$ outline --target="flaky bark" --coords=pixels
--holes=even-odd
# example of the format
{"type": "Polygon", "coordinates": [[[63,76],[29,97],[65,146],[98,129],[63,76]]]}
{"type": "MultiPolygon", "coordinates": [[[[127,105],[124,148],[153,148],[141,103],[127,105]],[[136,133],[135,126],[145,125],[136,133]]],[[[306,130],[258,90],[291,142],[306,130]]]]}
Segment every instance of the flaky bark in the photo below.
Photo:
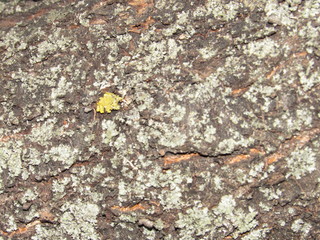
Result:
{"type": "Polygon", "coordinates": [[[83,0],[20,1],[0,2],[0,104],[0,232],[3,239],[243,239],[319,239],[320,126],[319,122],[320,44],[320,0],[253,1],[202,0],[198,1],[172,0],[83,0]],[[106,91],[123,98],[120,111],[112,99],[102,102],[111,113],[96,112],[96,104],[106,91]]]}

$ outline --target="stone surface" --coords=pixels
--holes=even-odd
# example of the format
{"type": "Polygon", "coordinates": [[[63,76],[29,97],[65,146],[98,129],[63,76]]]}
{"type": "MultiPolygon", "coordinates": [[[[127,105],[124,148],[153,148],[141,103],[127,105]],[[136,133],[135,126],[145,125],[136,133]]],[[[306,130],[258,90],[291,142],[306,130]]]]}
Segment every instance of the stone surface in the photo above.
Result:
{"type": "Polygon", "coordinates": [[[0,1],[0,219],[0,239],[180,239],[184,240],[193,239],[319,239],[320,179],[320,126],[319,122],[320,114],[320,0],[259,1],[255,0],[201,0],[197,1],[173,0],[65,0],[31,1],[0,1]],[[123,97],[120,110],[105,114],[95,112],[96,104],[106,91],[123,97]]]}

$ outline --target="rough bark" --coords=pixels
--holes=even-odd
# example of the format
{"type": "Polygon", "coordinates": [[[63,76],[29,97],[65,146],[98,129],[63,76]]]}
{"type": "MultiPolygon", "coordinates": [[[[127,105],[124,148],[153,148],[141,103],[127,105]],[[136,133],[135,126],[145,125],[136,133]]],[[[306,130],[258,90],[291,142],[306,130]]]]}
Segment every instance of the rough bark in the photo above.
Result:
{"type": "Polygon", "coordinates": [[[80,1],[70,0],[24,1],[15,0],[0,2],[0,183],[0,239],[225,239],[320,239],[320,156],[319,92],[320,74],[320,0],[314,0],[254,0],[86,0],[80,1]],[[97,103],[105,92],[111,92],[123,98],[121,109],[102,114],[95,111],[97,103]]]}

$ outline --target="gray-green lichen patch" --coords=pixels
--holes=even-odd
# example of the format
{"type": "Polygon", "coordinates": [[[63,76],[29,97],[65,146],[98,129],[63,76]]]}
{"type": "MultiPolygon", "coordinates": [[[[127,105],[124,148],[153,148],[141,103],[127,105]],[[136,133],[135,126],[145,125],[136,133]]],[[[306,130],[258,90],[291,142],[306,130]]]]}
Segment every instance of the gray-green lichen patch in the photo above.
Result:
{"type": "Polygon", "coordinates": [[[295,220],[292,224],[291,229],[295,232],[301,232],[303,236],[307,236],[312,227],[309,223],[305,222],[301,219],[299,219],[295,220]]]}
{"type": "Polygon", "coordinates": [[[31,238],[34,240],[43,239],[49,237],[55,237],[55,239],[63,239],[67,238],[78,239],[89,239],[96,240],[101,239],[100,235],[96,232],[97,216],[99,212],[99,207],[95,204],[86,202],[76,201],[74,202],[67,202],[61,206],[61,211],[63,212],[59,220],[60,223],[59,230],[48,227],[41,225],[36,225],[36,234],[31,238]]]}
{"type": "Polygon", "coordinates": [[[0,180],[0,192],[2,193],[7,185],[12,185],[15,181],[14,179],[18,177],[22,173],[23,169],[21,155],[21,146],[18,142],[14,144],[7,143],[5,144],[1,144],[0,149],[0,175],[2,176],[0,180]]]}
{"type": "Polygon", "coordinates": [[[111,143],[112,138],[120,134],[119,133],[117,130],[117,124],[110,120],[103,120],[102,124],[101,124],[103,132],[102,135],[103,141],[104,143],[112,146],[113,142],[113,140],[111,143]]]}
{"type": "Polygon", "coordinates": [[[77,149],[73,149],[69,146],[65,145],[63,145],[62,144],[55,147],[52,147],[47,154],[50,156],[50,161],[61,162],[68,167],[70,167],[78,158],[79,151],[77,149]]]}
{"type": "Polygon", "coordinates": [[[287,177],[293,176],[297,179],[299,179],[304,176],[311,173],[316,170],[316,157],[317,153],[309,147],[305,147],[305,148],[297,150],[291,153],[291,154],[287,159],[287,165],[290,170],[287,175],[287,177]]]}
{"type": "Polygon", "coordinates": [[[225,195],[221,199],[220,203],[215,209],[211,210],[205,207],[201,206],[198,202],[195,207],[187,210],[186,214],[179,214],[179,219],[176,223],[176,227],[181,228],[180,235],[180,239],[194,239],[194,237],[201,237],[204,239],[210,239],[210,237],[215,236],[218,231],[221,234],[226,233],[233,225],[238,229],[233,233],[233,237],[236,238],[242,233],[249,231],[255,227],[256,227],[258,223],[255,219],[257,212],[253,209],[249,207],[248,212],[249,213],[245,213],[243,209],[240,208],[236,210],[236,203],[232,196],[225,195]],[[228,219],[224,221],[221,219],[228,219]]]}
{"type": "Polygon", "coordinates": [[[53,197],[55,199],[62,199],[66,194],[66,187],[71,181],[71,179],[69,178],[64,178],[60,180],[54,180],[52,184],[53,197]]]}
{"type": "Polygon", "coordinates": [[[190,239],[194,239],[194,237],[199,237],[203,236],[208,232],[216,230],[214,229],[209,229],[213,226],[212,220],[214,216],[211,211],[207,208],[200,205],[187,210],[185,214],[181,213],[179,213],[179,219],[176,223],[176,227],[182,229],[180,232],[180,238],[186,240],[190,239]]]}
{"type": "Polygon", "coordinates": [[[61,211],[64,211],[60,219],[61,221],[61,229],[68,235],[75,239],[91,239],[96,240],[100,238],[95,229],[96,227],[97,220],[96,218],[99,213],[99,207],[95,204],[84,202],[77,201],[73,203],[66,202],[61,208],[61,211]]]}
{"type": "MultiPolygon", "coordinates": [[[[295,18],[291,11],[293,11],[297,8],[294,8],[292,3],[288,2],[287,2],[280,4],[276,1],[268,1],[268,2],[265,7],[266,16],[268,21],[274,24],[289,26],[294,26],[295,22],[294,20],[295,18]]],[[[298,5],[299,3],[300,2],[295,3],[298,5]]]]}
{"type": "Polygon", "coordinates": [[[255,42],[251,42],[247,45],[245,50],[244,53],[250,55],[248,56],[255,55],[257,58],[262,59],[263,59],[267,57],[275,57],[280,54],[280,50],[278,44],[272,40],[270,39],[263,39],[263,40],[255,42]]]}
{"type": "Polygon", "coordinates": [[[124,201],[128,196],[128,194],[134,194],[135,197],[139,198],[143,198],[144,195],[147,194],[147,189],[151,188],[162,189],[159,193],[155,192],[153,193],[149,193],[149,198],[156,200],[160,202],[164,209],[174,209],[184,205],[182,197],[184,191],[186,191],[185,187],[182,188],[185,184],[192,183],[192,179],[186,175],[186,176],[182,174],[180,170],[176,171],[168,171],[165,173],[161,173],[161,169],[156,168],[148,175],[137,174],[139,175],[130,183],[122,181],[119,184],[119,193],[118,197],[119,201],[124,201]]]}

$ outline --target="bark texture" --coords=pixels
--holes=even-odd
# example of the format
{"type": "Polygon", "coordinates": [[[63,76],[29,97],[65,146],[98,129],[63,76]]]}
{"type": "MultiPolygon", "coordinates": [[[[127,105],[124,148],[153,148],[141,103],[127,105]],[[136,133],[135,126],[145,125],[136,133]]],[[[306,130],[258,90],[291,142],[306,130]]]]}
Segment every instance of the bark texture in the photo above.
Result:
{"type": "Polygon", "coordinates": [[[320,110],[320,0],[93,0],[49,0],[31,1],[13,0],[0,3],[0,239],[76,239],[92,240],[117,239],[216,239],[220,240],[241,239],[245,240],[268,239],[320,239],[320,110]],[[117,103],[105,99],[106,108],[110,113],[95,112],[97,102],[107,91],[123,98],[117,111],[117,103]]]}

